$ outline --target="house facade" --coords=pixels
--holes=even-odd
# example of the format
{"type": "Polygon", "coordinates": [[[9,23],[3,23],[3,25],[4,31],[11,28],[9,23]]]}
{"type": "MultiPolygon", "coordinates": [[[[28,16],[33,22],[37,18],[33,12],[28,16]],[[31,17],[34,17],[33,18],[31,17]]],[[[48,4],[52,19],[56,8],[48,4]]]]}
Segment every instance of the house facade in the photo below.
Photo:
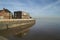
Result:
{"type": "Polygon", "coordinates": [[[3,10],[0,10],[0,19],[12,19],[12,13],[7,9],[3,8],[3,10]]]}

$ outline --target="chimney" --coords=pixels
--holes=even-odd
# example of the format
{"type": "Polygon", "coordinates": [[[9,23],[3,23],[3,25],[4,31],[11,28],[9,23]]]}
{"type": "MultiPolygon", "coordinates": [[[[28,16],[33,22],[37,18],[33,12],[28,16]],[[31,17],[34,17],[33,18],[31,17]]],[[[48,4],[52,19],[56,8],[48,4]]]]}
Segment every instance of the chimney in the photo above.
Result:
{"type": "Polygon", "coordinates": [[[2,9],[5,10],[5,8],[2,9]]]}

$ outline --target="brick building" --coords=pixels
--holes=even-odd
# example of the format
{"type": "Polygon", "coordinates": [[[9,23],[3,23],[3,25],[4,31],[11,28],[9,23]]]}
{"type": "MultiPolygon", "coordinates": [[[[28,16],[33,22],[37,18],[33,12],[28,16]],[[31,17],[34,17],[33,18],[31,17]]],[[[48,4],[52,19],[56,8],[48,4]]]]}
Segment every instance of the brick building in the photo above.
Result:
{"type": "Polygon", "coordinates": [[[3,8],[3,10],[0,10],[0,19],[12,19],[12,13],[7,9],[3,8]]]}

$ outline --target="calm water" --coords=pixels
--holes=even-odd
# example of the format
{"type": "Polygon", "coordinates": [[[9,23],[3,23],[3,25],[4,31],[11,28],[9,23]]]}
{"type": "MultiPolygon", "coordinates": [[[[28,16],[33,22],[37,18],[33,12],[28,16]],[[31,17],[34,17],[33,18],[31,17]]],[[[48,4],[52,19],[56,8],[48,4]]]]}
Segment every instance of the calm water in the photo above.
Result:
{"type": "Polygon", "coordinates": [[[36,19],[36,23],[32,28],[31,26],[30,30],[26,36],[22,38],[18,37],[11,36],[7,38],[10,40],[60,40],[60,19],[58,18],[50,19],[46,19],[40,18],[42,19],[36,19]]]}

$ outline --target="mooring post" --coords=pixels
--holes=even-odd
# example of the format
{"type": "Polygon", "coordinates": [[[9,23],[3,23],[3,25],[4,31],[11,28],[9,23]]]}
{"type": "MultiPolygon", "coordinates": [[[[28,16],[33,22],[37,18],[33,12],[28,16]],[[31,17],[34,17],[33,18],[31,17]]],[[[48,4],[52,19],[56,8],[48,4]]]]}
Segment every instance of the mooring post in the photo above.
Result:
{"type": "Polygon", "coordinates": [[[7,29],[8,31],[8,24],[6,24],[7,29]]]}

